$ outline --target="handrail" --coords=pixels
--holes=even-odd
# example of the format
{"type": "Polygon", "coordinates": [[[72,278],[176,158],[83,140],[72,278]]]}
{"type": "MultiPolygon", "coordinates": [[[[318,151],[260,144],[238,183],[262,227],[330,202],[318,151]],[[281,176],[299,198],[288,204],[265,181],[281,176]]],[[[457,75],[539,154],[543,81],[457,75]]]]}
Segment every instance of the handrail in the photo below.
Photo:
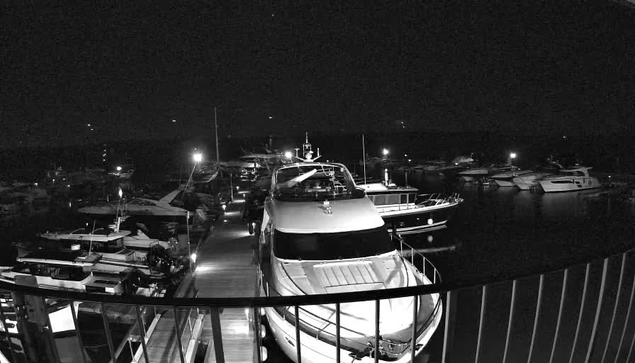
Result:
{"type": "Polygon", "coordinates": [[[540,268],[500,275],[495,275],[476,281],[464,280],[428,285],[388,289],[330,294],[303,295],[299,296],[202,298],[155,297],[96,294],[81,292],[48,290],[30,286],[18,285],[0,281],[0,289],[16,291],[38,296],[75,300],[119,304],[140,304],[160,306],[177,307],[185,306],[198,307],[227,307],[225,308],[284,306],[295,305],[309,305],[343,303],[370,300],[396,298],[447,292],[454,290],[482,286],[488,284],[514,280],[560,270],[564,268],[572,267],[614,256],[630,251],[635,250],[635,246],[630,245],[625,250],[605,256],[597,256],[593,259],[571,263],[554,264],[546,268],[540,268]]]}

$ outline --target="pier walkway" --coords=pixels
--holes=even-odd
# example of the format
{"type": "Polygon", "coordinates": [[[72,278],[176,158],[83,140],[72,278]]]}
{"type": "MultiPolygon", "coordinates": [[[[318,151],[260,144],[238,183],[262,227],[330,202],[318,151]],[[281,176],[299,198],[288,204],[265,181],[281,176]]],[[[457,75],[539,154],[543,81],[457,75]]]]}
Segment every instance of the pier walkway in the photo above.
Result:
{"type": "MultiPolygon", "coordinates": [[[[243,195],[239,193],[233,203],[229,204],[224,216],[211,226],[206,238],[200,242],[194,251],[197,255],[196,270],[184,279],[175,293],[175,297],[197,297],[201,298],[222,297],[258,297],[258,277],[255,257],[256,238],[249,234],[247,227],[241,220],[241,208],[244,202],[243,195]]],[[[226,308],[220,311],[219,318],[223,349],[225,353],[225,363],[240,363],[257,361],[256,348],[256,337],[253,330],[251,310],[226,308]]],[[[217,362],[214,353],[214,339],[211,318],[209,312],[193,310],[178,311],[182,344],[185,362],[193,362],[197,353],[206,352],[204,362],[217,362]],[[198,344],[207,345],[207,349],[201,349],[198,344]]],[[[174,328],[174,312],[165,312],[148,336],[146,344],[150,361],[180,362],[177,345],[177,334],[174,328]]],[[[139,356],[139,362],[144,362],[143,358],[139,356]]]]}

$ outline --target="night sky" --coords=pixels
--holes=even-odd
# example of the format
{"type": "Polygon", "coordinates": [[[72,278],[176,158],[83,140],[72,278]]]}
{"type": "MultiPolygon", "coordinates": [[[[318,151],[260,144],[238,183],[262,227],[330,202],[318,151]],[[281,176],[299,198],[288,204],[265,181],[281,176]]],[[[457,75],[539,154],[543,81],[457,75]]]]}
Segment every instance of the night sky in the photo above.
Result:
{"type": "Polygon", "coordinates": [[[344,1],[278,2],[252,0],[216,2],[185,1],[181,2],[95,1],[45,6],[6,1],[0,7],[0,146],[69,144],[81,142],[213,135],[214,107],[218,108],[219,131],[224,136],[272,134],[280,135],[325,129],[338,133],[400,130],[437,131],[484,131],[555,134],[572,132],[633,131],[635,118],[635,9],[615,2],[585,1],[344,1]]]}

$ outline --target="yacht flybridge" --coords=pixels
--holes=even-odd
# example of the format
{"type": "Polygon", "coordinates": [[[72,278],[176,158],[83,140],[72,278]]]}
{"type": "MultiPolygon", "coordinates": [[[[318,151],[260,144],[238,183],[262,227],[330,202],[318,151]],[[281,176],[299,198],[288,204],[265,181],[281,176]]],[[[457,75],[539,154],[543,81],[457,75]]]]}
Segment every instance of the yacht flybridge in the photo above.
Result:
{"type": "MultiPolygon", "coordinates": [[[[259,235],[261,281],[262,293],[267,296],[286,296],[316,294],[329,294],[409,287],[433,283],[431,279],[398,253],[384,222],[362,189],[357,188],[348,169],[341,163],[315,162],[310,145],[307,140],[303,147],[304,158],[297,157],[299,162],[279,167],[272,175],[271,194],[266,200],[263,221],[263,232],[259,235]]],[[[375,300],[342,304],[339,317],[333,304],[302,306],[296,310],[289,307],[269,307],[264,309],[272,333],[287,356],[297,362],[296,336],[300,336],[301,362],[333,362],[337,356],[336,347],[337,327],[339,323],[340,355],[345,360],[374,361],[376,354],[379,361],[408,362],[423,349],[438,326],[442,313],[442,308],[439,293],[412,298],[398,298],[382,301],[379,305],[380,322],[375,325],[375,300]],[[417,304],[417,316],[413,319],[413,307],[417,304]],[[374,336],[377,327],[380,336],[374,336]]]]}

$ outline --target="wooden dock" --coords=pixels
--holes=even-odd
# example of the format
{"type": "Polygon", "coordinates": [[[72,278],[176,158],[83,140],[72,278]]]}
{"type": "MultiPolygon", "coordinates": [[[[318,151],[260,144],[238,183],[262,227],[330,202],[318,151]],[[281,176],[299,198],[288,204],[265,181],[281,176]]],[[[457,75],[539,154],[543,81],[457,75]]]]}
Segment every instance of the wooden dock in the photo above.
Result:
{"type": "MultiPolygon", "coordinates": [[[[240,208],[243,200],[238,200],[229,206],[224,217],[220,219],[212,226],[207,238],[199,244],[196,250],[197,258],[196,268],[192,274],[184,279],[176,292],[174,297],[199,297],[203,298],[222,297],[253,297],[258,295],[258,276],[255,258],[256,238],[248,233],[247,227],[241,220],[240,208]]],[[[255,362],[257,358],[255,353],[256,339],[253,329],[250,309],[239,308],[221,310],[219,316],[220,326],[225,362],[234,363],[255,362]]],[[[188,314],[179,312],[181,342],[184,358],[187,363],[193,362],[196,354],[201,352],[201,345],[207,345],[205,362],[215,362],[213,329],[210,314],[198,314],[194,308],[188,314]]],[[[147,355],[150,362],[180,362],[181,358],[178,352],[177,334],[174,328],[175,321],[173,311],[166,310],[161,315],[146,338],[147,355]]],[[[146,362],[140,346],[133,362],[146,362]]]]}

